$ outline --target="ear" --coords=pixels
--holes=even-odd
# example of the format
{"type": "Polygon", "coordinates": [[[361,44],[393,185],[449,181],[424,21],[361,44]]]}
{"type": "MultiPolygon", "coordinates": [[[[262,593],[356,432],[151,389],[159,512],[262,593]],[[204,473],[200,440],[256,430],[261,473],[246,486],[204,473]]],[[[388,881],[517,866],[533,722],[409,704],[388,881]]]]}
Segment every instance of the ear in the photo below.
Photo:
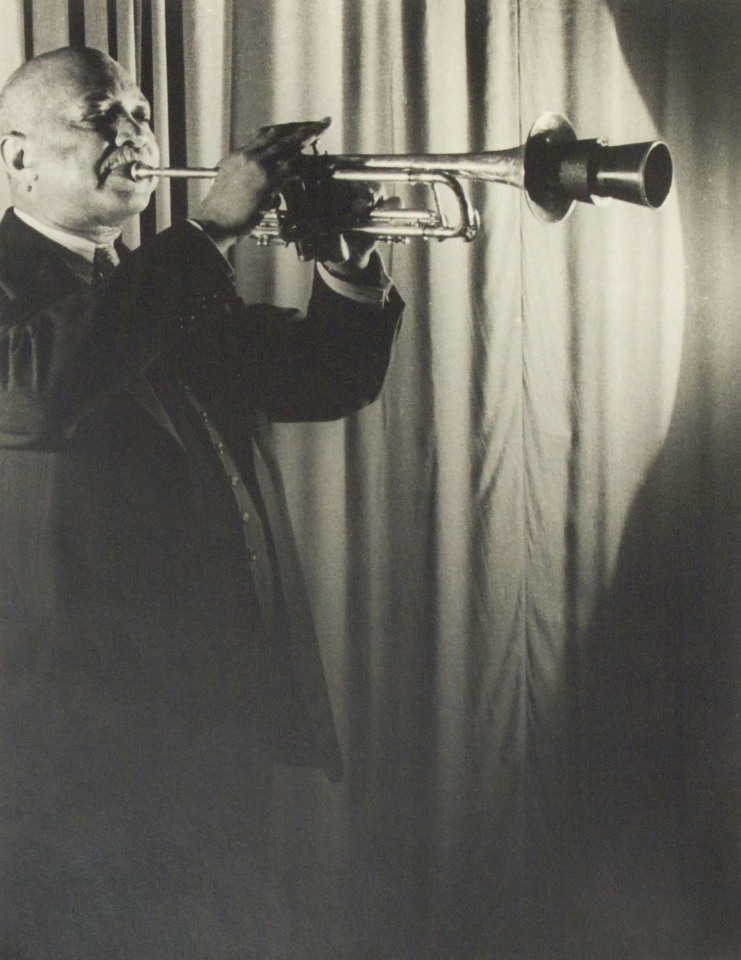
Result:
{"type": "Polygon", "coordinates": [[[0,159],[4,168],[11,180],[20,181],[25,184],[29,184],[37,179],[38,174],[29,148],[29,144],[24,134],[15,132],[0,137],[0,159]]]}

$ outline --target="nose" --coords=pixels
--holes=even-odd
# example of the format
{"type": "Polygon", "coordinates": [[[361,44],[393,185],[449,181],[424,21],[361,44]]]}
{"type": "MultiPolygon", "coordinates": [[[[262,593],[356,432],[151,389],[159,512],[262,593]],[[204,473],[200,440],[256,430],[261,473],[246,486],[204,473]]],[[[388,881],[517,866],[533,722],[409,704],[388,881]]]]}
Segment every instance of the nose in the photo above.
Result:
{"type": "Polygon", "coordinates": [[[148,126],[137,122],[132,115],[126,112],[123,112],[118,114],[114,122],[113,137],[115,145],[118,147],[129,145],[139,148],[143,147],[147,143],[150,133],[148,126]]]}

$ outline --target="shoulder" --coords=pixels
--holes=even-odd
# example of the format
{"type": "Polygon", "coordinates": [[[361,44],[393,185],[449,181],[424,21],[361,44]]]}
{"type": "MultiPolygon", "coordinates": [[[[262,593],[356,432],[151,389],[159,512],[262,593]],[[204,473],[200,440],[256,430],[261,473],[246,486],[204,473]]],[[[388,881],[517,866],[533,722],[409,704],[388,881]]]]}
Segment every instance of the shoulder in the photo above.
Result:
{"type": "Polygon", "coordinates": [[[24,223],[16,216],[11,208],[6,211],[0,222],[0,296],[5,302],[26,299],[36,302],[42,302],[50,296],[57,297],[72,292],[77,288],[77,283],[56,249],[57,245],[24,223]]]}

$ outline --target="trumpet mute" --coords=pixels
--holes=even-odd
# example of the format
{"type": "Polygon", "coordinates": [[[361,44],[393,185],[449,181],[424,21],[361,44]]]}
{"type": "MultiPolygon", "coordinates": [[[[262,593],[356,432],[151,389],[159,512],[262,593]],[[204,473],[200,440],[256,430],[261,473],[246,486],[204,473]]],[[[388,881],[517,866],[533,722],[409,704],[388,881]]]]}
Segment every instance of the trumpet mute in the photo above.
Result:
{"type": "Polygon", "coordinates": [[[608,197],[656,209],[662,206],[670,191],[673,173],[671,157],[668,147],[661,141],[638,143],[618,146],[602,145],[594,159],[590,175],[589,189],[592,196],[608,197]]]}
{"type": "Polygon", "coordinates": [[[578,140],[569,122],[562,115],[547,113],[534,124],[524,148],[524,185],[532,211],[541,219],[552,222],[563,219],[571,210],[575,201],[594,203],[601,199],[614,199],[656,209],[662,206],[670,191],[673,175],[671,155],[667,145],[660,140],[613,146],[605,138],[578,140]]]}

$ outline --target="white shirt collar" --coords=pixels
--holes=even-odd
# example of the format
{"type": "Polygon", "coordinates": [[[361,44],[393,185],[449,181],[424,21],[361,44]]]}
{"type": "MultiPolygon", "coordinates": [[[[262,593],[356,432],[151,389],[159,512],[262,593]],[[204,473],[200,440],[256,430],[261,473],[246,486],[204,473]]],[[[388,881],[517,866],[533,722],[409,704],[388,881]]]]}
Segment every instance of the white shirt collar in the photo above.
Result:
{"type": "Polygon", "coordinates": [[[36,218],[14,207],[15,215],[33,229],[55,242],[61,245],[71,252],[82,257],[89,263],[93,263],[96,247],[100,245],[86,238],[78,236],[40,222],[36,218]]]}

